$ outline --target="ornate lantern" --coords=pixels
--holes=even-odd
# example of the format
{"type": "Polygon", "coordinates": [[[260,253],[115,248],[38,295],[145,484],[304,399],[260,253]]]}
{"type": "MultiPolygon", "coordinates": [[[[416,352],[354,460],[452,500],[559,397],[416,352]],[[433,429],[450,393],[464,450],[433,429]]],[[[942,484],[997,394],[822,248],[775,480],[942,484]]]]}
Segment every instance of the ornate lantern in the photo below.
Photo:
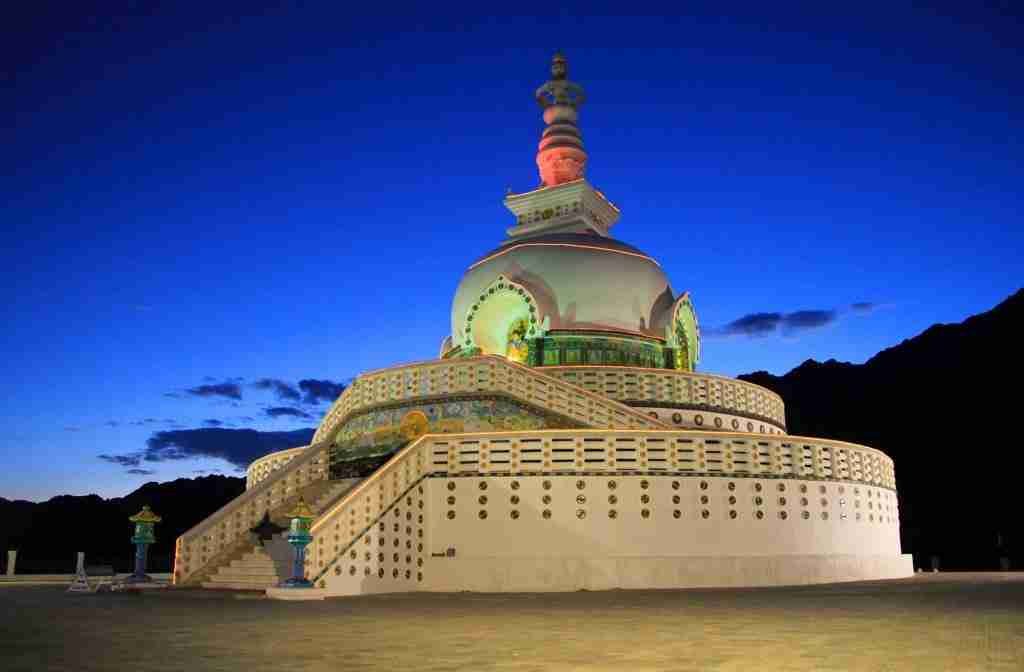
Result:
{"type": "Polygon", "coordinates": [[[148,505],[144,505],[140,512],[128,519],[135,524],[134,534],[132,540],[136,547],[134,573],[126,579],[126,583],[146,583],[153,581],[146,573],[148,546],[156,541],[154,533],[154,525],[163,519],[153,513],[148,505]]]}
{"type": "Polygon", "coordinates": [[[292,577],[283,583],[281,587],[306,588],[313,586],[305,577],[304,559],[306,546],[311,542],[313,538],[310,532],[310,527],[315,515],[301,496],[293,509],[285,515],[291,519],[287,540],[294,548],[294,559],[292,577]]]}

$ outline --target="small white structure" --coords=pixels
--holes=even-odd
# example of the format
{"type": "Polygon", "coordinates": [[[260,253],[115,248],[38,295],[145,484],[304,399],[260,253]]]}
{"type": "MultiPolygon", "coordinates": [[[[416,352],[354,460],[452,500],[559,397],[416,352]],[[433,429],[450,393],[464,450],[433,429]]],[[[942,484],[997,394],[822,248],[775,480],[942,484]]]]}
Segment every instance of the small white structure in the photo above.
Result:
{"type": "Polygon", "coordinates": [[[95,592],[98,586],[94,586],[90,583],[85,569],[84,560],[84,552],[78,552],[77,556],[75,577],[66,592],[95,592]]]}

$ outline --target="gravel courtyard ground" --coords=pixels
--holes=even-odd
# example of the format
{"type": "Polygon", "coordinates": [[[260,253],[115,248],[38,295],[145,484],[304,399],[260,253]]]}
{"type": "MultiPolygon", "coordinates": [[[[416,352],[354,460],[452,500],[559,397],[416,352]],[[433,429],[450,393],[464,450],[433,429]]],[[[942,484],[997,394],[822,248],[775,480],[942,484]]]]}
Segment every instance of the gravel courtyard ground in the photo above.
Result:
{"type": "Polygon", "coordinates": [[[1024,573],[928,574],[905,580],[766,589],[583,592],[556,594],[401,594],[296,603],[196,590],[171,590],[137,596],[121,594],[66,594],[57,586],[0,586],[0,669],[9,672],[55,670],[179,671],[236,670],[568,670],[636,672],[651,670],[925,671],[1024,671],[1024,573]]]}

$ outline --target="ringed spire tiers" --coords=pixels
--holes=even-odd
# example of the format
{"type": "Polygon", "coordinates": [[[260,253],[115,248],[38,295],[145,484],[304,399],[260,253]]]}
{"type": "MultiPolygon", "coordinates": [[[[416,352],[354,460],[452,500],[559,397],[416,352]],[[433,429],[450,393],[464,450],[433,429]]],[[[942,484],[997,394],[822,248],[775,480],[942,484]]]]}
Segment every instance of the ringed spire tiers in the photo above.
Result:
{"type": "Polygon", "coordinates": [[[536,90],[535,99],[542,109],[545,125],[535,158],[542,183],[539,188],[522,194],[509,194],[503,203],[516,217],[516,225],[506,231],[513,239],[552,233],[580,233],[605,237],[619,218],[619,211],[603,194],[588,183],[584,176],[586,164],[588,159],[577,124],[579,110],[585,99],[583,87],[569,80],[567,60],[561,53],[555,53],[551,66],[551,78],[536,90]]]}
{"type": "Polygon", "coordinates": [[[551,68],[552,79],[546,82],[537,89],[535,96],[543,111],[543,118],[548,127],[543,132],[536,157],[536,161],[543,186],[555,186],[583,178],[587,157],[577,125],[578,111],[585,99],[584,90],[580,85],[567,79],[569,66],[563,54],[557,52],[553,58],[551,68]]]}

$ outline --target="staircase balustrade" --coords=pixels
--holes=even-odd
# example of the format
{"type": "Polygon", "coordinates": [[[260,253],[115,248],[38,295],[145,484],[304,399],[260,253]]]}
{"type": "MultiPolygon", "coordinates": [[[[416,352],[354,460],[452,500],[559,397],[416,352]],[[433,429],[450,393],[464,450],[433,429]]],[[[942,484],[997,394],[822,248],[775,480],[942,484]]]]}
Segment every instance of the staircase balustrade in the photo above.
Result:
{"type": "Polygon", "coordinates": [[[314,443],[283,467],[216,511],[177,539],[173,580],[175,584],[182,584],[198,578],[201,572],[208,571],[228,559],[242,547],[251,541],[249,530],[258,523],[265,513],[277,511],[297,498],[301,490],[314,483],[326,480],[328,476],[327,445],[314,443]]]}

